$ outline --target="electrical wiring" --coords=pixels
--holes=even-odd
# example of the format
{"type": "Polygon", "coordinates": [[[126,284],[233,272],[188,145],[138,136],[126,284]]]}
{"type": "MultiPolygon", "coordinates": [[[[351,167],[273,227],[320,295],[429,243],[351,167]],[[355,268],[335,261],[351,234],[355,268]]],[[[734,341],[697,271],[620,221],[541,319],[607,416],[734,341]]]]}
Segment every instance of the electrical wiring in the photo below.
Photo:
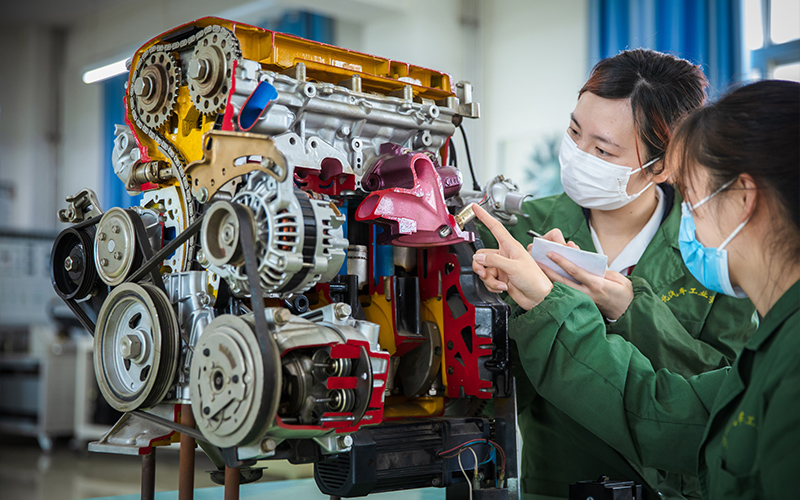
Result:
{"type": "Polygon", "coordinates": [[[497,467],[496,455],[499,451],[500,457],[499,475],[496,475],[497,484],[502,484],[505,477],[506,457],[504,449],[495,441],[488,439],[478,439],[463,443],[450,449],[439,452],[437,456],[441,458],[452,458],[457,457],[460,465],[460,455],[467,449],[475,453],[472,447],[478,444],[484,444],[489,445],[490,449],[487,459],[479,463],[477,459],[477,453],[475,462],[476,466],[475,472],[477,475],[477,467],[494,460],[496,471],[497,467]]]}
{"type": "Polygon", "coordinates": [[[454,166],[458,170],[458,165],[456,147],[454,142],[451,136],[448,140],[448,152],[449,150],[448,159],[448,165],[454,166]]]}
{"type": "MultiPolygon", "coordinates": [[[[461,471],[464,476],[469,488],[469,499],[472,500],[473,496],[473,490],[472,485],[466,472],[461,461],[461,453],[465,450],[463,449],[459,451],[457,456],[459,465],[461,471]]],[[[474,477],[476,481],[477,479],[478,469],[477,462],[478,464],[477,455],[473,449],[470,447],[468,448],[464,448],[472,452],[475,462],[474,460],[475,465],[476,463],[474,477]]]]}
{"type": "Polygon", "coordinates": [[[499,477],[499,481],[501,485],[505,477],[506,461],[506,457],[504,449],[497,443],[491,440],[487,439],[487,443],[488,442],[496,447],[496,449],[500,451],[501,457],[501,464],[499,477]]]}
{"type": "Polygon", "coordinates": [[[463,139],[468,162],[471,175],[473,183],[473,189],[476,191],[481,191],[481,187],[477,180],[472,162],[470,149],[466,133],[462,125],[458,125],[463,139]]]}

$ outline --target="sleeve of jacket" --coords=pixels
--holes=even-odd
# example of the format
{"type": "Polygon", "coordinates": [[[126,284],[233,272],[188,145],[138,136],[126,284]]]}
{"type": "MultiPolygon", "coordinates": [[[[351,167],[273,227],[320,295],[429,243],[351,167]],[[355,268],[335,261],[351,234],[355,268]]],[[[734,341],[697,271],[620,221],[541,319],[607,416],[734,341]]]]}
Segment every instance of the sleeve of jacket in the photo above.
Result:
{"type": "MultiPolygon", "coordinates": [[[[636,346],[643,355],[649,359],[655,369],[667,368],[674,373],[689,377],[695,374],[729,366],[757,326],[749,322],[741,323],[742,314],[734,314],[728,303],[719,300],[719,294],[704,323],[718,335],[722,331],[732,331],[737,333],[726,335],[727,343],[722,339],[718,342],[712,343],[709,338],[695,338],[676,317],[668,305],[662,301],[645,280],[639,277],[631,277],[634,294],[634,298],[625,313],[615,322],[608,325],[608,333],[619,335],[636,346]],[[732,324],[735,320],[739,324],[732,324]]],[[[753,307],[749,303],[744,307],[753,307]]]]}
{"type": "Polygon", "coordinates": [[[715,396],[728,370],[723,369],[705,373],[688,379],[665,370],[655,371],[649,361],[634,346],[617,335],[608,335],[601,315],[589,297],[557,282],[547,299],[530,311],[514,309],[508,331],[517,344],[521,364],[531,384],[541,395],[635,463],[681,473],[695,474],[697,470],[697,453],[715,396]]]}

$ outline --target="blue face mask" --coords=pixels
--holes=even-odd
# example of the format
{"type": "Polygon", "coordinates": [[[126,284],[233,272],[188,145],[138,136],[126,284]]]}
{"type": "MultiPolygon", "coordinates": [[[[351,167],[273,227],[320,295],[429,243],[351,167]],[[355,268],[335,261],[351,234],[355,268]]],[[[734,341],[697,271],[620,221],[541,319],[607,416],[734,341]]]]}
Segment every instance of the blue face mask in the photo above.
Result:
{"type": "Polygon", "coordinates": [[[735,179],[724,185],[716,191],[693,206],[684,201],[681,206],[682,214],[679,235],[679,245],[682,257],[691,274],[704,286],[710,290],[727,295],[742,298],[747,296],[740,287],[734,288],[730,282],[728,262],[728,252],[724,248],[741,230],[749,220],[749,218],[740,224],[724,242],[717,248],[708,248],[702,245],[696,238],[696,227],[693,219],[692,212],[732,184],[735,179]]]}

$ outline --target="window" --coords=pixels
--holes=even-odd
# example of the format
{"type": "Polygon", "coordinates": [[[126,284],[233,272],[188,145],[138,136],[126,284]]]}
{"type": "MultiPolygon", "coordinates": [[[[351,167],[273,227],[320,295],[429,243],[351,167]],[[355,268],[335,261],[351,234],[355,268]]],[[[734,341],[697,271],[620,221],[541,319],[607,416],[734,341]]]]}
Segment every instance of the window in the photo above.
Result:
{"type": "Polygon", "coordinates": [[[800,81],[800,9],[800,3],[796,0],[744,0],[745,43],[750,62],[751,79],[767,79],[771,78],[800,81]]]}

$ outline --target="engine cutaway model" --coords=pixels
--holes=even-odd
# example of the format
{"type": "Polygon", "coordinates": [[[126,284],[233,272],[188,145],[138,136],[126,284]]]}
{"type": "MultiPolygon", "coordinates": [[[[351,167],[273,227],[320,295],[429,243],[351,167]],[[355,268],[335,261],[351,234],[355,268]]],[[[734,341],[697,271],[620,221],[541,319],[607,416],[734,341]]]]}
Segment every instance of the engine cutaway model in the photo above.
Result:
{"type": "Polygon", "coordinates": [[[318,464],[317,483],[326,494],[362,495],[375,491],[465,483],[459,463],[476,477],[472,485],[516,495],[516,468],[500,455],[516,456],[507,325],[509,307],[486,289],[471,271],[472,256],[479,242],[471,222],[458,217],[467,199],[480,199],[481,193],[463,191],[452,136],[463,119],[479,117],[468,82],[453,83],[448,74],[216,18],[203,18],[153,38],[132,56],[124,104],[126,123],[117,126],[113,154],[114,170],[130,194],[142,194],[141,207],[101,209],[92,192],[78,193],[59,217],[72,225],[60,234],[53,249],[52,284],[95,338],[94,365],[102,396],[125,416],[90,450],[136,454],[173,440],[180,433],[195,438],[220,468],[239,468],[244,482],[258,478],[258,460],[282,458],[318,464]],[[384,466],[413,455],[423,469],[384,466]],[[358,475],[335,476],[339,467],[360,467],[358,475]]]}

